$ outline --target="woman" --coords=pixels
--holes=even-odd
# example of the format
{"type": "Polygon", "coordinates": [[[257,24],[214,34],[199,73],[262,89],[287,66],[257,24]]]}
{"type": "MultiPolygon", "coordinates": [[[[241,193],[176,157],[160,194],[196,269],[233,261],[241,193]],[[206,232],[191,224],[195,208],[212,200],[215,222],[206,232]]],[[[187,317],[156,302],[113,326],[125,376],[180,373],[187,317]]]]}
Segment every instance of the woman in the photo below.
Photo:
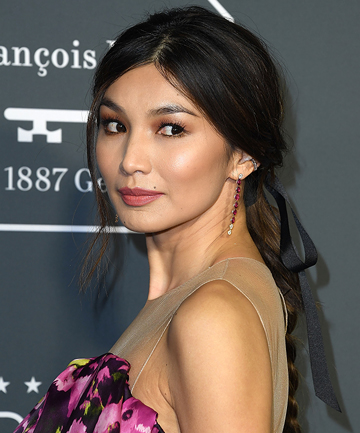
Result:
{"type": "MultiPolygon", "coordinates": [[[[121,34],[99,65],[95,78],[92,104],[88,124],[88,163],[95,186],[99,170],[106,184],[109,198],[123,225],[134,231],[145,232],[150,266],[149,302],[111,350],[112,354],[88,361],[75,361],[54,383],[47,396],[17,431],[36,426],[35,431],[113,431],[131,431],[200,432],[299,432],[295,394],[299,379],[294,365],[295,347],[291,336],[302,301],[298,272],[315,262],[316,257],[308,258],[304,266],[291,265],[292,247],[283,248],[288,233],[281,231],[277,214],[265,199],[264,185],[273,193],[280,206],[281,219],[284,224],[284,196],[274,177],[274,169],[282,164],[282,155],[286,147],[281,133],[282,111],[281,92],[277,70],[263,43],[246,29],[202,8],[190,7],[156,14],[121,34]],[[61,410],[55,412],[60,396],[67,395],[61,410]],[[137,400],[131,397],[125,381],[127,373],[132,394],[137,400]],[[79,384],[91,383],[85,392],[79,384]],[[66,422],[59,421],[60,411],[66,422]]],[[[96,240],[103,238],[100,255],[91,266],[86,278],[90,280],[107,246],[106,227],[112,223],[109,203],[99,188],[95,188],[102,227],[96,240]]]]}

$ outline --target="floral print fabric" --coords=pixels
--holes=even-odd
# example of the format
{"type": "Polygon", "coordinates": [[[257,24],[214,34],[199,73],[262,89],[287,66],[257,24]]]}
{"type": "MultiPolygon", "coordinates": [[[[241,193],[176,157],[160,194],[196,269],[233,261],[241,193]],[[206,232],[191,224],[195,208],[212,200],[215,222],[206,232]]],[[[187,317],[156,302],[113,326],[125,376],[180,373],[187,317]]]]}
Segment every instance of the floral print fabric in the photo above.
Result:
{"type": "Polygon", "coordinates": [[[54,381],[45,396],[35,407],[16,429],[14,433],[164,433],[156,421],[158,413],[131,396],[128,384],[128,373],[131,365],[126,361],[112,354],[106,354],[96,358],[74,360],[69,365],[54,381]]]}

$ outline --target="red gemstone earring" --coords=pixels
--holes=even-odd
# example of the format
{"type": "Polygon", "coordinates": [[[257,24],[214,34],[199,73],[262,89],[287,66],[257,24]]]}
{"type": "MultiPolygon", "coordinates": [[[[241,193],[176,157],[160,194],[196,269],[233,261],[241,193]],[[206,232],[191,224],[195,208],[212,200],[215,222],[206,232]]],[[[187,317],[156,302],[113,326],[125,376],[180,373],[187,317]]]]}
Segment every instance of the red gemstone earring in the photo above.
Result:
{"type": "Polygon", "coordinates": [[[231,217],[228,233],[228,235],[231,235],[232,231],[235,221],[235,217],[237,213],[237,209],[239,205],[238,201],[240,197],[241,185],[241,180],[243,176],[243,174],[239,174],[238,180],[236,182],[236,191],[234,196],[235,202],[233,206],[234,208],[232,211],[232,219],[231,217]]]}

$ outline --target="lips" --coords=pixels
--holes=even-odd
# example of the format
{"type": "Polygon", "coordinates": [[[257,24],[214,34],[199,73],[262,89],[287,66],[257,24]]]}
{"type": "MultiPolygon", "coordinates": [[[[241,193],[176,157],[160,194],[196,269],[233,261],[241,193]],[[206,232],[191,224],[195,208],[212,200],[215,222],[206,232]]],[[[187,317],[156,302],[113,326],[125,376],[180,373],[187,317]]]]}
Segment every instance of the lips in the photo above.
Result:
{"type": "Polygon", "coordinates": [[[142,206],[156,200],[161,197],[163,193],[156,192],[152,190],[148,190],[139,188],[135,188],[131,189],[127,187],[125,187],[118,190],[125,204],[132,206],[142,206]]]}

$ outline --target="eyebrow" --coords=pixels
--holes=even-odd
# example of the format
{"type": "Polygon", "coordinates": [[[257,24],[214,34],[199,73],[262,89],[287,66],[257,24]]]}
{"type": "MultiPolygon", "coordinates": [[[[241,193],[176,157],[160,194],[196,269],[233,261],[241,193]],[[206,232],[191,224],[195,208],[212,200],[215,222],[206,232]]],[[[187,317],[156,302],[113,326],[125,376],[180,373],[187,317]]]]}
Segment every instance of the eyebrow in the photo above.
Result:
{"type": "Polygon", "coordinates": [[[119,112],[124,112],[125,110],[120,106],[108,98],[104,97],[101,101],[100,106],[105,106],[114,111],[119,112]]]}
{"type": "MultiPolygon", "coordinates": [[[[186,108],[179,104],[166,104],[166,105],[156,108],[149,110],[147,113],[148,116],[152,117],[169,114],[184,113],[197,117],[198,115],[186,108]]],[[[121,106],[117,104],[109,98],[104,97],[101,102],[100,106],[105,106],[114,111],[124,113],[125,111],[121,106]]]]}
{"type": "Polygon", "coordinates": [[[170,114],[181,113],[185,113],[193,116],[198,117],[195,113],[186,108],[179,104],[168,104],[158,108],[149,110],[148,113],[151,116],[156,116],[170,114]]]}

